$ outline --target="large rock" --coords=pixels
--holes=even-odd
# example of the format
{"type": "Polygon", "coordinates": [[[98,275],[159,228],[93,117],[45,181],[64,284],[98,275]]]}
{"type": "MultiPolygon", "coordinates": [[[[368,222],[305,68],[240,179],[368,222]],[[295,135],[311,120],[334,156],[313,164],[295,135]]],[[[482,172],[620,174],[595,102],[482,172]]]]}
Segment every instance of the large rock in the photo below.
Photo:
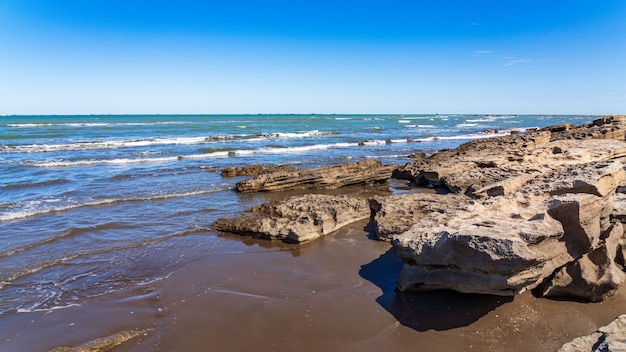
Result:
{"type": "Polygon", "coordinates": [[[455,194],[442,194],[414,193],[412,194],[404,194],[389,196],[379,196],[371,197],[369,200],[375,227],[375,234],[378,239],[386,241],[390,241],[394,235],[402,234],[423,218],[433,213],[443,213],[450,212],[456,209],[466,207],[471,207],[474,202],[469,200],[466,196],[455,194]]]}
{"type": "Polygon", "coordinates": [[[539,288],[538,295],[549,297],[561,297],[574,298],[594,302],[599,302],[614,294],[626,278],[622,267],[616,264],[617,251],[621,249],[620,240],[623,234],[623,229],[621,223],[616,223],[611,230],[601,245],[581,257],[557,270],[553,276],[548,278],[539,288]]]}
{"type": "Polygon", "coordinates": [[[252,207],[247,214],[235,219],[229,218],[220,218],[213,223],[213,228],[218,231],[227,232],[258,238],[283,241],[289,243],[300,243],[307,242],[328,234],[352,222],[368,218],[370,214],[367,199],[345,196],[316,195],[311,194],[302,196],[292,197],[280,202],[271,202],[258,206],[252,207]]]}
{"type": "Polygon", "coordinates": [[[577,338],[561,347],[558,352],[579,352],[583,351],[596,352],[622,352],[626,351],[626,315],[621,315],[614,320],[609,324],[600,328],[595,332],[589,335],[577,338]]]}
{"type": "Polygon", "coordinates": [[[543,172],[547,172],[560,165],[574,165],[601,160],[612,160],[626,157],[626,143],[611,139],[562,140],[550,141],[551,134],[548,130],[524,135],[513,135],[473,141],[462,145],[457,149],[437,153],[428,158],[410,162],[394,171],[393,177],[410,180],[414,185],[425,185],[446,186],[452,193],[461,193],[477,198],[509,194],[514,192],[529,179],[543,172]]]}
{"type": "Polygon", "coordinates": [[[248,180],[237,183],[236,187],[239,192],[270,191],[301,189],[328,189],[337,188],[348,185],[379,182],[389,179],[395,166],[393,165],[383,165],[379,162],[374,160],[366,160],[366,161],[347,163],[333,166],[302,170],[279,172],[261,175],[248,180]]]}
{"type": "Polygon", "coordinates": [[[568,252],[567,245],[561,241],[564,233],[561,224],[546,213],[545,208],[538,206],[522,208],[520,203],[510,204],[481,205],[472,200],[467,200],[458,210],[445,213],[433,213],[424,218],[401,235],[394,236],[391,242],[398,257],[406,263],[397,281],[398,288],[402,291],[413,290],[451,289],[463,292],[502,295],[513,295],[534,287],[555,270],[574,259],[568,252]],[[467,210],[460,210],[463,206],[467,210]]]}
{"type": "MultiPolygon", "coordinates": [[[[585,163],[577,169],[571,165],[562,166],[533,178],[518,189],[514,195],[489,198],[480,202],[469,197],[457,198],[456,203],[442,211],[433,211],[418,219],[409,230],[393,236],[391,241],[398,257],[407,263],[398,278],[399,290],[423,290],[445,288],[466,292],[511,295],[536,287],[556,271],[586,255],[596,258],[603,253],[615,253],[619,238],[608,234],[617,231],[610,221],[615,198],[614,189],[626,176],[619,161],[585,163]]],[[[606,297],[621,283],[619,275],[615,274],[614,283],[607,285],[600,278],[594,282],[598,287],[593,297],[606,297]]],[[[567,295],[594,300],[591,295],[571,292],[567,295]]],[[[610,270],[614,269],[614,254],[604,266],[610,270]]],[[[587,291],[584,285],[576,288],[581,291],[587,291]]],[[[547,289],[542,294],[550,294],[547,289]]]]}
{"type": "Polygon", "coordinates": [[[537,148],[545,145],[550,142],[550,131],[518,135],[511,135],[471,141],[464,144],[455,149],[442,151],[434,154],[428,158],[414,161],[400,167],[392,175],[397,178],[410,180],[417,185],[424,185],[431,184],[437,186],[445,186],[455,193],[462,193],[470,195],[476,191],[488,185],[496,183],[515,175],[519,175],[525,170],[514,167],[519,163],[517,151],[521,149],[537,148]]]}
{"type": "Polygon", "coordinates": [[[532,133],[469,142],[456,149],[437,153],[427,159],[412,161],[394,172],[394,176],[411,180],[415,184],[445,185],[455,193],[455,197],[432,195],[410,195],[371,198],[370,205],[377,234],[381,239],[390,240],[398,257],[406,263],[396,282],[400,290],[428,290],[444,288],[463,292],[512,295],[531,289],[539,296],[576,298],[580,300],[599,301],[613,294],[624,281],[624,231],[620,223],[625,217],[623,196],[616,197],[616,189],[625,187],[626,177],[622,160],[626,160],[626,144],[620,134],[623,127],[619,119],[607,118],[585,127],[561,126],[532,133]]]}

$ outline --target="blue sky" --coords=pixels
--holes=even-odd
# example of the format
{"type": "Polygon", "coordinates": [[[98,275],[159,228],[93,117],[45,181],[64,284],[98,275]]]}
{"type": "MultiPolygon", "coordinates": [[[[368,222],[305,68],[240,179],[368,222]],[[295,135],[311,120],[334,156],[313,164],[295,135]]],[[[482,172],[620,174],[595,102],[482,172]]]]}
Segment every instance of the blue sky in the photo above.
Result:
{"type": "Polygon", "coordinates": [[[507,113],[588,114],[626,113],[626,0],[580,1],[433,1],[240,1],[0,0],[0,114],[283,113],[507,113]]]}

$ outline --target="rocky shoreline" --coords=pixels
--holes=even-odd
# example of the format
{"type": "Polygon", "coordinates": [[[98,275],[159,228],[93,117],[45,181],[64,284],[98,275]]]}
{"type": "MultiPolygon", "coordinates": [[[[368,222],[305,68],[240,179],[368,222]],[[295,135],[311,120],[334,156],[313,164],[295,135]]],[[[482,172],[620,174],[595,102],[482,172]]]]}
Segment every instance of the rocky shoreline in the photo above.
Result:
{"type": "Polygon", "coordinates": [[[218,219],[214,224],[215,230],[292,243],[307,242],[328,234],[352,222],[370,217],[378,239],[390,242],[396,256],[405,263],[397,279],[397,290],[402,291],[449,289],[461,292],[511,296],[531,289],[535,296],[594,302],[602,301],[614,294],[626,278],[624,271],[624,234],[626,174],[623,167],[626,160],[626,116],[609,116],[583,126],[561,125],[524,133],[471,141],[451,150],[445,150],[400,166],[380,164],[372,160],[310,170],[282,170],[263,174],[237,184],[238,191],[245,192],[297,189],[332,188],[363,183],[383,182],[392,177],[405,180],[415,187],[443,187],[449,194],[414,193],[366,198],[343,196],[304,195],[255,207],[236,219],[218,219]]]}

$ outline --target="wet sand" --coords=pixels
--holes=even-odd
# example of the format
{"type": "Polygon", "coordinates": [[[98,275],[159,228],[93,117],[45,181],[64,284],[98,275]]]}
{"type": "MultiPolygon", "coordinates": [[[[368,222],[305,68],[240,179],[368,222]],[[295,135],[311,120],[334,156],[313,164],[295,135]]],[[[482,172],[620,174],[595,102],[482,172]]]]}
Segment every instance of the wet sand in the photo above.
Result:
{"type": "Polygon", "coordinates": [[[405,294],[395,292],[395,278],[401,266],[386,243],[372,240],[366,220],[353,224],[329,236],[305,245],[284,245],[235,236],[220,236],[217,244],[220,248],[160,282],[98,298],[80,306],[53,311],[18,314],[0,321],[1,351],[43,351],[62,346],[75,347],[106,336],[120,337],[120,332],[140,331],[139,335],[121,343],[112,351],[248,351],[321,351],[431,350],[436,351],[554,351],[575,337],[588,334],[626,311],[626,292],[623,288],[613,297],[602,303],[583,303],[536,299],[527,292],[514,298],[456,293],[451,291],[405,294]]]}
{"type": "Polygon", "coordinates": [[[553,351],[575,337],[588,334],[626,311],[626,292],[623,288],[617,295],[602,303],[594,304],[537,299],[526,293],[514,298],[463,294],[447,291],[410,294],[399,294],[394,291],[396,275],[402,266],[389,249],[389,244],[368,239],[367,222],[358,222],[334,235],[304,246],[300,250],[265,251],[251,240],[251,252],[199,262],[167,283],[161,290],[161,300],[170,311],[161,328],[138,349],[142,351],[165,350],[189,351],[196,350],[338,351],[423,350],[448,351],[470,350],[519,351],[553,351]]]}

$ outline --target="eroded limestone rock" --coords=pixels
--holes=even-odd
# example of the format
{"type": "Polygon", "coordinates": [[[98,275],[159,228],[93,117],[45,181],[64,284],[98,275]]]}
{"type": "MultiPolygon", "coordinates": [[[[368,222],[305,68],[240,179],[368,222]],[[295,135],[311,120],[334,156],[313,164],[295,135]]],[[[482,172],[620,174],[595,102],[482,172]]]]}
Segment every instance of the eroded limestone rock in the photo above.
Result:
{"type": "Polygon", "coordinates": [[[375,227],[375,234],[379,240],[390,241],[394,235],[402,234],[423,218],[433,213],[448,213],[460,207],[468,207],[475,203],[465,196],[457,194],[440,194],[415,193],[399,195],[370,197],[369,201],[375,227]]]}
{"type": "Polygon", "coordinates": [[[328,189],[337,188],[348,185],[385,181],[389,179],[395,166],[393,165],[383,165],[379,162],[374,160],[365,160],[365,161],[341,164],[327,167],[270,173],[257,176],[251,179],[237,183],[236,187],[239,192],[272,191],[300,189],[328,189]]]}
{"type": "Polygon", "coordinates": [[[249,176],[255,176],[263,174],[267,174],[277,172],[287,171],[288,172],[294,171],[297,169],[295,167],[288,165],[274,165],[252,164],[254,165],[249,165],[237,167],[228,167],[221,170],[221,175],[224,177],[249,176]]]}
{"type": "Polygon", "coordinates": [[[538,294],[547,297],[562,297],[573,298],[593,302],[599,302],[614,294],[626,278],[622,267],[615,262],[621,247],[620,240],[623,234],[622,224],[618,222],[614,224],[607,237],[603,239],[601,244],[591,251],[556,271],[552,277],[547,278],[543,284],[539,287],[538,294]]]}
{"type": "Polygon", "coordinates": [[[624,230],[620,222],[625,216],[623,196],[616,196],[616,189],[624,186],[626,179],[623,161],[626,155],[626,145],[619,133],[622,129],[621,120],[609,118],[586,127],[589,135],[583,138],[585,128],[567,126],[519,135],[469,142],[456,149],[438,153],[428,158],[411,162],[395,171],[394,176],[412,180],[416,184],[444,185],[457,195],[453,203],[441,195],[406,195],[370,199],[377,234],[381,239],[390,240],[398,257],[406,263],[398,279],[399,290],[427,290],[443,288],[464,292],[511,295],[534,288],[537,295],[553,297],[566,297],[597,302],[613,294],[624,281],[624,230]],[[600,128],[612,130],[613,134],[599,133],[600,128]]]}
{"type": "Polygon", "coordinates": [[[228,232],[258,238],[283,241],[289,243],[299,243],[308,242],[332,232],[352,222],[368,218],[370,214],[369,206],[366,199],[347,196],[317,195],[316,194],[292,197],[280,202],[271,202],[250,208],[249,213],[237,218],[220,218],[213,223],[213,228],[218,231],[228,232]]]}

